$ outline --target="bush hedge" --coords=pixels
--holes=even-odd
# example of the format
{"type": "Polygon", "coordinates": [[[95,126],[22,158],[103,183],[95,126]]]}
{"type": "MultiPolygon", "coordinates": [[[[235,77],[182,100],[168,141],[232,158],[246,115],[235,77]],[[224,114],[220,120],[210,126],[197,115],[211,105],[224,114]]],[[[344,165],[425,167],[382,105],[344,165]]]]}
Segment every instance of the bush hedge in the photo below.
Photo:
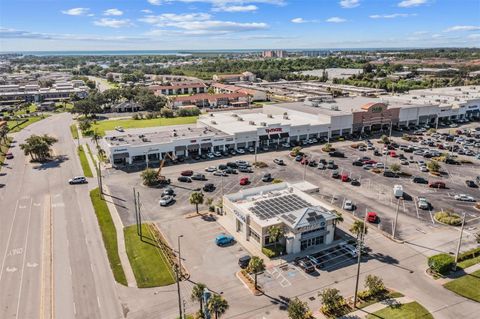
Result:
{"type": "Polygon", "coordinates": [[[285,252],[285,248],[283,245],[277,244],[277,246],[263,247],[262,249],[262,253],[269,258],[273,258],[279,256],[285,252]]]}
{"type": "Polygon", "coordinates": [[[448,274],[452,268],[454,264],[454,259],[451,255],[443,253],[444,254],[440,254],[429,257],[428,261],[428,265],[430,269],[431,269],[437,273],[444,275],[448,274]]]}
{"type": "Polygon", "coordinates": [[[441,211],[436,213],[435,212],[434,219],[440,222],[448,225],[457,226],[461,225],[462,221],[461,217],[457,214],[452,211],[441,211]]]}
{"type": "Polygon", "coordinates": [[[459,254],[458,259],[459,262],[462,261],[480,256],[480,246],[479,248],[475,248],[459,254]]]}

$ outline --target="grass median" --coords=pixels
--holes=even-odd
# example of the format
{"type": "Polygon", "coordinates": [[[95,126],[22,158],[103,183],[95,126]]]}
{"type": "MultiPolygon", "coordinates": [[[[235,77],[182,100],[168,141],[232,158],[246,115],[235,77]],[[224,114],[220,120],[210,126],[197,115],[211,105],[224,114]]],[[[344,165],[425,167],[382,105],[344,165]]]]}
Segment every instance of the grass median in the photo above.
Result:
{"type": "Polygon", "coordinates": [[[366,319],[381,319],[379,318],[390,319],[432,319],[434,318],[423,306],[416,302],[409,303],[398,305],[389,306],[373,313],[368,315],[366,319]]]}
{"type": "Polygon", "coordinates": [[[93,175],[90,167],[84,150],[82,146],[81,145],[77,147],[77,152],[79,156],[83,172],[85,177],[93,177],[93,175]]]}
{"type": "Polygon", "coordinates": [[[125,241],[127,254],[135,276],[138,288],[143,288],[165,286],[175,283],[175,275],[166,256],[155,240],[150,228],[150,224],[142,224],[142,230],[143,238],[138,237],[136,225],[129,226],[124,228],[125,241]]]}
{"type": "Polygon", "coordinates": [[[101,197],[99,188],[96,188],[90,191],[90,196],[101,232],[108,259],[115,279],[117,282],[126,286],[127,282],[118,252],[117,233],[107,205],[101,197]]]}
{"type": "Polygon", "coordinates": [[[73,139],[75,140],[79,138],[78,132],[76,124],[72,124],[71,126],[70,124],[70,129],[73,139]]]}
{"type": "Polygon", "coordinates": [[[29,118],[18,121],[10,120],[12,121],[7,121],[7,124],[9,128],[9,133],[13,133],[21,131],[23,129],[28,126],[45,118],[47,117],[29,117],[29,118]]]}
{"type": "Polygon", "coordinates": [[[480,269],[470,274],[467,274],[461,277],[456,279],[449,282],[444,285],[445,288],[454,292],[457,294],[469,299],[473,300],[480,303],[480,269]]]}
{"type": "Polygon", "coordinates": [[[186,124],[191,124],[196,123],[198,116],[190,116],[188,117],[162,118],[150,119],[143,119],[139,120],[127,119],[107,120],[99,121],[92,125],[91,130],[93,131],[97,131],[99,135],[104,136],[106,131],[113,130],[117,127],[122,127],[125,129],[138,128],[142,128],[160,126],[164,126],[186,124]]]}

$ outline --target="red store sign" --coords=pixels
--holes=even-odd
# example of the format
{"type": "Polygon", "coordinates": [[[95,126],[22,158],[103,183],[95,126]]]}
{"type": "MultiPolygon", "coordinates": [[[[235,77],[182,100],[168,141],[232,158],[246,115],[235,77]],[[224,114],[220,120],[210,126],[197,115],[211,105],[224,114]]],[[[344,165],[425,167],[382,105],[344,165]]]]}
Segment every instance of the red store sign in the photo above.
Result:
{"type": "Polygon", "coordinates": [[[282,128],[271,128],[269,129],[265,129],[266,133],[268,134],[278,132],[282,132],[282,128]]]}

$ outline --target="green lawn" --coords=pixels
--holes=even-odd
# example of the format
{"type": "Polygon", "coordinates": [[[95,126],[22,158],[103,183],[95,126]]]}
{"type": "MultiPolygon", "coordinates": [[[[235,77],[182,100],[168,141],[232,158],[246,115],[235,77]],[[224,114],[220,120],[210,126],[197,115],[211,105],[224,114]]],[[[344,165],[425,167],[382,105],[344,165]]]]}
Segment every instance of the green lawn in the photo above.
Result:
{"type": "Polygon", "coordinates": [[[196,123],[198,116],[192,116],[190,117],[162,118],[137,120],[129,119],[124,120],[120,119],[116,120],[107,120],[99,121],[95,124],[92,125],[91,130],[93,131],[97,130],[98,134],[102,136],[105,136],[105,131],[112,130],[119,126],[125,129],[134,128],[141,128],[159,126],[177,125],[184,124],[191,124],[196,123]]]}
{"type": "Polygon", "coordinates": [[[96,188],[90,191],[90,196],[101,232],[104,244],[113,274],[116,281],[126,286],[127,282],[121,262],[118,253],[117,235],[116,230],[107,205],[105,201],[101,197],[99,188],[96,188]]]}
{"type": "Polygon", "coordinates": [[[467,259],[458,263],[457,266],[458,267],[462,269],[464,269],[474,265],[480,263],[480,256],[478,256],[473,258],[467,259]]]}
{"type": "Polygon", "coordinates": [[[480,302],[480,270],[476,270],[478,271],[468,274],[456,279],[445,284],[444,287],[462,296],[478,302],[480,302]]]}
{"type": "Polygon", "coordinates": [[[86,155],[82,146],[78,146],[77,148],[77,152],[79,156],[83,172],[85,177],[93,177],[93,175],[87,159],[86,155]]]}
{"type": "Polygon", "coordinates": [[[20,120],[20,121],[7,121],[7,124],[9,128],[9,133],[13,133],[21,131],[21,130],[30,125],[45,118],[46,117],[31,117],[29,118],[20,120]],[[18,122],[23,124],[21,124],[17,126],[18,122]],[[24,122],[22,123],[23,120],[24,122]]]}
{"type": "Polygon", "coordinates": [[[137,234],[136,225],[129,226],[124,228],[125,241],[127,254],[135,276],[138,288],[156,287],[169,285],[175,283],[175,278],[174,273],[166,257],[160,248],[158,248],[149,229],[148,224],[142,224],[143,242],[137,234]]]}
{"type": "Polygon", "coordinates": [[[5,160],[5,156],[9,149],[12,138],[8,137],[7,138],[5,143],[0,143],[0,171],[1,169],[3,164],[5,160]]]}
{"type": "Polygon", "coordinates": [[[403,304],[397,307],[387,307],[367,316],[367,319],[378,319],[382,318],[387,319],[433,319],[434,317],[422,306],[416,302],[410,302],[412,303],[403,304]]]}
{"type": "Polygon", "coordinates": [[[78,139],[79,135],[78,134],[78,130],[76,124],[72,124],[71,126],[70,124],[70,128],[72,136],[74,140],[78,139]]]}

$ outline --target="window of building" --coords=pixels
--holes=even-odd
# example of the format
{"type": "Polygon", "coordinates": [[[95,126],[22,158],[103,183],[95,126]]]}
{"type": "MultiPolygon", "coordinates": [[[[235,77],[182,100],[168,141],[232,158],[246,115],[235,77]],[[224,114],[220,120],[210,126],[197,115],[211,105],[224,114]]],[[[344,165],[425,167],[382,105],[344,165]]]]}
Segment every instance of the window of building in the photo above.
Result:
{"type": "Polygon", "coordinates": [[[260,236],[253,230],[251,229],[253,228],[249,228],[249,231],[250,237],[254,238],[256,241],[260,243],[260,236]]]}

